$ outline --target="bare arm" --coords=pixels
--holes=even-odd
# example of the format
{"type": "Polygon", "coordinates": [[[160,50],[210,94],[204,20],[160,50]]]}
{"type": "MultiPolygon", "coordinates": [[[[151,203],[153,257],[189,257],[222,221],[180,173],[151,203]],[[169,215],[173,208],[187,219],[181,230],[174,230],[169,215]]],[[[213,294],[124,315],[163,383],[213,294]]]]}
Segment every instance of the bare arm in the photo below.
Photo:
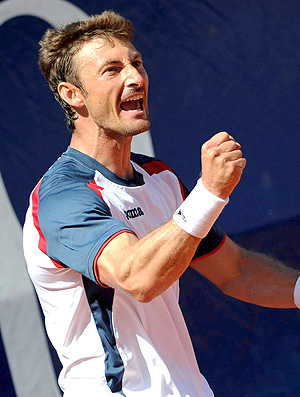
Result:
{"type": "Polygon", "coordinates": [[[199,239],[190,235],[185,232],[172,220],[171,221],[152,232],[143,238],[139,239],[133,235],[128,233],[123,233],[110,242],[101,255],[98,261],[99,274],[102,282],[114,288],[119,288],[130,294],[136,299],[143,302],[149,302],[163,292],[177,280],[185,270],[189,264],[199,243],[199,239]]]}
{"type": "MultiPolygon", "coordinates": [[[[98,260],[97,265],[98,276],[101,282],[113,287],[122,289],[140,301],[147,302],[158,296],[175,282],[182,274],[189,264],[200,241],[200,238],[192,236],[181,229],[172,219],[166,224],[139,240],[133,234],[125,233],[118,236],[105,247],[98,260]]],[[[206,189],[215,195],[222,198],[228,196],[239,181],[245,164],[240,147],[228,133],[222,132],[217,134],[202,146],[203,179],[206,189]]]]}
{"type": "Polygon", "coordinates": [[[223,293],[246,302],[268,307],[279,308],[295,308],[293,293],[296,281],[300,274],[297,270],[287,267],[282,263],[272,258],[265,255],[248,251],[239,247],[231,240],[227,237],[225,244],[221,248],[221,249],[211,256],[197,261],[192,264],[192,267],[220,288],[223,293]]]}

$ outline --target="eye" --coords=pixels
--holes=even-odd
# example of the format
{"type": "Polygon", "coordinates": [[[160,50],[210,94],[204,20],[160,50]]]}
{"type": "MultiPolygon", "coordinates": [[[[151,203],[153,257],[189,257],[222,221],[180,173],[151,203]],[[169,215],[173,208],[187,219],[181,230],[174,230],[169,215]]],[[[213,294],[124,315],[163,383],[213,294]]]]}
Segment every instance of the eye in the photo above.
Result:
{"type": "Polygon", "coordinates": [[[143,62],[140,60],[136,60],[133,62],[133,66],[137,68],[143,67],[143,62]]]}
{"type": "Polygon", "coordinates": [[[107,68],[106,68],[104,72],[105,73],[109,73],[111,74],[118,73],[120,72],[122,68],[119,66],[111,66],[107,68]]]}

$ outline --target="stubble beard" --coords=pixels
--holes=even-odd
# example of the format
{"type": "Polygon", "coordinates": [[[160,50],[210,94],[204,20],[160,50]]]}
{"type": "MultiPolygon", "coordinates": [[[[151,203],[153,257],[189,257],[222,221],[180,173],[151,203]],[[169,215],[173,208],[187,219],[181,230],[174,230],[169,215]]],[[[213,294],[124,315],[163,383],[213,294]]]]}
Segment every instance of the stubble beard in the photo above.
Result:
{"type": "Polygon", "coordinates": [[[126,123],[122,123],[118,126],[112,127],[108,125],[106,126],[100,123],[98,124],[97,122],[99,129],[101,129],[108,136],[113,137],[111,138],[120,137],[133,137],[149,130],[151,126],[151,121],[149,116],[148,114],[146,119],[140,120],[141,124],[140,127],[129,125],[126,123]]]}
{"type": "Polygon", "coordinates": [[[125,127],[123,131],[122,130],[122,135],[128,137],[128,136],[132,136],[132,137],[140,134],[149,130],[151,126],[151,122],[149,116],[147,120],[146,119],[144,125],[139,128],[135,128],[125,127]]]}

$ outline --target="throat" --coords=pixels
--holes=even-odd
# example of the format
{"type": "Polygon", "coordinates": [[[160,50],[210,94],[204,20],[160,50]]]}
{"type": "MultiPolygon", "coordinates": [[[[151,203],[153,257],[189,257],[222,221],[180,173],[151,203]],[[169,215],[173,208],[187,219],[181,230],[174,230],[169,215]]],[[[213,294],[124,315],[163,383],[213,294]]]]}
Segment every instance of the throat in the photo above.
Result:
{"type": "Polygon", "coordinates": [[[127,144],[123,145],[119,143],[111,141],[112,146],[107,150],[106,154],[102,160],[102,164],[112,172],[122,178],[131,179],[133,176],[133,169],[130,158],[131,154],[131,138],[127,140],[127,144]]]}

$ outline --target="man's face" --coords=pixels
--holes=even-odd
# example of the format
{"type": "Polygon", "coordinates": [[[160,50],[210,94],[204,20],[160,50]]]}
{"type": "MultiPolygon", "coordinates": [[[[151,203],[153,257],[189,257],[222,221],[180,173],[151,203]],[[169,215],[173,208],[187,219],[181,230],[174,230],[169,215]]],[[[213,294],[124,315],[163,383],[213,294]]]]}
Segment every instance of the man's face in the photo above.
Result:
{"type": "Polygon", "coordinates": [[[148,77],[143,65],[141,55],[130,42],[126,42],[114,39],[113,46],[109,41],[99,38],[85,44],[75,57],[75,65],[77,68],[77,72],[85,88],[85,104],[88,114],[97,126],[99,130],[111,135],[133,136],[150,129],[150,121],[148,109],[148,77]]]}

